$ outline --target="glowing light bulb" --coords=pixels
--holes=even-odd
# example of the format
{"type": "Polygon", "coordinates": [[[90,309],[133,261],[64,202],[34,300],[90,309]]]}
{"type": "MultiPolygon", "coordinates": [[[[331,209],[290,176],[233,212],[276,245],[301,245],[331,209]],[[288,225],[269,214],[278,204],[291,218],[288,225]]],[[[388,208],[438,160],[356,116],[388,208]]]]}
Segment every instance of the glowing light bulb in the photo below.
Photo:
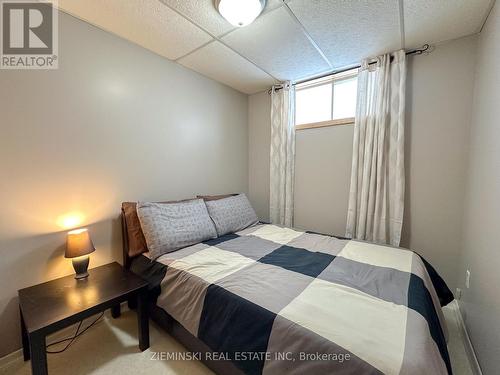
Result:
{"type": "Polygon", "coordinates": [[[81,213],[77,212],[70,212],[72,213],[67,213],[62,215],[58,217],[56,221],[58,226],[62,228],[63,229],[67,229],[74,228],[79,226],[83,223],[84,219],[84,217],[81,213]]]}

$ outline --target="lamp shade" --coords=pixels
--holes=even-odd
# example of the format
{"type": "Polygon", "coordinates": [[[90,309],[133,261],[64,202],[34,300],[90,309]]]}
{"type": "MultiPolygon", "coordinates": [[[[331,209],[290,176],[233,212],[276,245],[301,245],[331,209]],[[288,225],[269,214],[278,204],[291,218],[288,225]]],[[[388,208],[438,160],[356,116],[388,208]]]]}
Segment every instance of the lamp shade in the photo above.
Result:
{"type": "Polygon", "coordinates": [[[65,256],[67,258],[73,258],[81,256],[86,255],[96,250],[95,249],[87,229],[79,229],[68,232],[67,237],[65,256]]]}

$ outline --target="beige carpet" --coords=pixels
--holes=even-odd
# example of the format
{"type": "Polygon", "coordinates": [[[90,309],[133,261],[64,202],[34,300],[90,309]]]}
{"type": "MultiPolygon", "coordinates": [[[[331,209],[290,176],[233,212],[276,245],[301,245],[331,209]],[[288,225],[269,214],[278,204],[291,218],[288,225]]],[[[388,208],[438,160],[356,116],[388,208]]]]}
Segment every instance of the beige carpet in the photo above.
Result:
{"type": "MultiPolygon", "coordinates": [[[[49,375],[78,375],[88,374],[103,375],[111,374],[115,375],[138,374],[174,374],[185,375],[212,374],[210,370],[198,361],[180,361],[152,360],[154,352],[178,352],[187,350],[152,322],[150,326],[150,338],[151,346],[145,353],[138,350],[136,314],[126,310],[119,319],[113,319],[108,315],[101,321],[76,340],[63,354],[48,354],[49,375]]],[[[445,307],[445,313],[450,335],[449,348],[453,369],[455,375],[471,375],[472,373],[461,338],[454,310],[445,307]]],[[[30,362],[24,362],[21,354],[17,352],[0,360],[0,374],[19,375],[31,375],[30,362]]],[[[46,341],[51,342],[58,338],[70,335],[72,331],[64,330],[46,341]]]]}

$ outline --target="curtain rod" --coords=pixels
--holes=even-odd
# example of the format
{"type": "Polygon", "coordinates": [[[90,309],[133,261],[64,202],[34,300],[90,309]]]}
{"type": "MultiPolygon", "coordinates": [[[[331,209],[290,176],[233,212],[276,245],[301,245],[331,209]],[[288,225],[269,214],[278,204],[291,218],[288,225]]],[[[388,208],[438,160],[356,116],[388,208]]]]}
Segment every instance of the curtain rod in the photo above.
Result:
{"type": "MultiPolygon", "coordinates": [[[[353,66],[334,71],[324,74],[310,78],[300,80],[292,84],[293,86],[304,83],[310,81],[327,77],[342,73],[355,69],[361,68],[361,65],[353,66]]],[[[407,56],[412,55],[420,55],[426,52],[430,49],[430,44],[425,44],[421,47],[416,49],[410,50],[405,53],[407,56]]],[[[376,64],[377,60],[369,63],[369,65],[376,64]]],[[[272,89],[268,89],[268,94],[271,94],[272,89]]],[[[281,88],[279,87],[275,90],[280,90],[281,88]]],[[[392,56],[391,59],[392,62],[392,56]]]]}

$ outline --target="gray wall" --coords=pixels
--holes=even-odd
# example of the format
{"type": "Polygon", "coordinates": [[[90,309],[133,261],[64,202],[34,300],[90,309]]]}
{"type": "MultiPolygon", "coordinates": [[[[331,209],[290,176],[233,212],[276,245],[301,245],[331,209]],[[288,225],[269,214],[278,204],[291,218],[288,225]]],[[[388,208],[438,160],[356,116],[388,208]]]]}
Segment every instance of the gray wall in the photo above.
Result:
{"type": "Polygon", "coordinates": [[[330,233],[343,236],[345,232],[347,214],[351,169],[353,130],[353,125],[345,125],[341,126],[297,131],[296,139],[295,204],[294,227],[311,230],[321,233],[330,233]]]}
{"type": "Polygon", "coordinates": [[[270,120],[271,107],[270,98],[266,91],[248,97],[248,103],[249,107],[248,116],[248,133],[249,137],[248,142],[249,160],[249,198],[260,219],[267,221],[269,220],[269,213],[270,159],[270,137],[271,133],[270,120]]]}
{"type": "Polygon", "coordinates": [[[402,241],[402,245],[420,253],[437,268],[454,292],[457,283],[458,256],[460,252],[462,233],[463,203],[469,129],[472,109],[472,98],[477,37],[473,36],[437,46],[434,52],[427,56],[417,56],[410,59],[407,82],[406,167],[406,199],[402,241]]]}
{"type": "Polygon", "coordinates": [[[461,308],[475,351],[484,374],[498,374],[500,367],[500,254],[499,235],[500,213],[500,71],[499,67],[500,55],[500,6],[497,2],[480,36],[477,59],[473,112],[470,137],[470,155],[467,178],[464,225],[464,243],[459,274],[460,282],[459,287],[463,289],[461,308]],[[465,272],[468,268],[471,272],[470,289],[465,288],[465,272]]]}
{"type": "MultiPolygon", "coordinates": [[[[404,231],[402,245],[418,251],[436,267],[453,289],[456,284],[457,258],[460,253],[463,209],[463,201],[467,142],[471,115],[475,55],[477,38],[469,37],[440,45],[429,55],[409,57],[407,89],[406,158],[407,177],[404,231]]],[[[345,227],[351,164],[353,126],[339,126],[328,128],[299,131],[296,138],[295,225],[301,228],[327,233],[344,234],[345,227]]],[[[268,109],[270,99],[266,92],[249,97],[249,125],[250,139],[249,170],[259,171],[259,174],[250,174],[249,191],[252,203],[257,206],[263,218],[268,217],[269,183],[269,146],[270,122],[268,109]]]]}
{"type": "Polygon", "coordinates": [[[121,259],[120,202],[124,200],[154,200],[190,197],[196,194],[246,191],[248,186],[247,119],[247,96],[195,73],[139,47],[67,15],[61,13],[59,38],[60,48],[59,71],[0,71],[0,200],[2,207],[0,214],[0,357],[20,347],[16,290],[36,283],[72,273],[71,262],[63,258],[65,235],[64,216],[82,216],[81,224],[89,228],[97,250],[91,257],[91,267],[121,259]]]}

